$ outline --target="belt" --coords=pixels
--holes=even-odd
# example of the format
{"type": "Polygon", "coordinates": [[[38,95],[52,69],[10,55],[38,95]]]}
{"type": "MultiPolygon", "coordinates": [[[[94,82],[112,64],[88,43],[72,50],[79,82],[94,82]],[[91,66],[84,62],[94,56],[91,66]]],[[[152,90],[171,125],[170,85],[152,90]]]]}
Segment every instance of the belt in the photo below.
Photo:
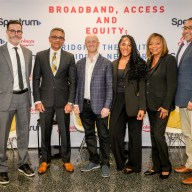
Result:
{"type": "Polygon", "coordinates": [[[13,94],[22,94],[28,91],[28,88],[25,89],[16,91],[14,90],[13,89],[13,94]]]}
{"type": "Polygon", "coordinates": [[[88,99],[84,99],[84,103],[90,104],[92,102],[88,99]]]}

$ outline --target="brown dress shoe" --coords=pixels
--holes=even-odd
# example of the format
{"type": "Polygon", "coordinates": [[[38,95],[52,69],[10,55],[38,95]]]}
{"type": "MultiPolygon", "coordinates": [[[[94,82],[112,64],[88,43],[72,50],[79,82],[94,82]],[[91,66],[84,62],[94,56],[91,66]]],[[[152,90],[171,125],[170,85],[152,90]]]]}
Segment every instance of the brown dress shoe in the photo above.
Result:
{"type": "Polygon", "coordinates": [[[38,169],[38,173],[41,174],[45,173],[46,171],[50,166],[50,164],[45,162],[42,162],[39,167],[38,169]]]}
{"type": "Polygon", "coordinates": [[[69,162],[70,163],[63,163],[63,165],[65,169],[67,172],[71,172],[71,174],[74,170],[74,169],[73,165],[69,162]]]}
{"type": "Polygon", "coordinates": [[[179,173],[187,173],[192,172],[192,169],[188,168],[184,166],[181,167],[177,168],[174,169],[174,170],[179,173]]]}
{"type": "Polygon", "coordinates": [[[192,177],[190,177],[182,181],[183,184],[192,185],[192,177]]]}

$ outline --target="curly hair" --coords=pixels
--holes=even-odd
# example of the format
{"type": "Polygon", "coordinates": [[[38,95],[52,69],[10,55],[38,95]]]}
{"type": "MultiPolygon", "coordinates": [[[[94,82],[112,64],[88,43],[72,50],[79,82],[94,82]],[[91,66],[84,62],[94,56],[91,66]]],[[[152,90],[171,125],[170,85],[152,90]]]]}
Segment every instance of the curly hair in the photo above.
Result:
{"type": "Polygon", "coordinates": [[[145,60],[142,59],[136,45],[135,41],[133,37],[129,35],[123,35],[119,41],[118,46],[118,60],[120,60],[122,56],[122,54],[120,50],[120,44],[124,38],[128,38],[130,40],[131,44],[131,52],[130,59],[128,63],[129,64],[128,77],[129,80],[136,80],[145,79],[147,71],[147,68],[145,60]]]}

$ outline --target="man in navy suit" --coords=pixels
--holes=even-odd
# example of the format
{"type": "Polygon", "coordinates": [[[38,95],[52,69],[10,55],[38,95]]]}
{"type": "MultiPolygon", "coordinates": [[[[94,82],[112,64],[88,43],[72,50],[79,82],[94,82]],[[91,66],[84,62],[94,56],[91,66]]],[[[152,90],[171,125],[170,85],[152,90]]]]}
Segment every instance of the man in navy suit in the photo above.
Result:
{"type": "Polygon", "coordinates": [[[48,49],[37,53],[33,73],[33,93],[36,111],[37,109],[40,113],[41,135],[41,153],[42,151],[41,163],[38,169],[38,173],[41,174],[45,173],[49,167],[51,162],[51,149],[50,145],[51,141],[51,134],[52,130],[53,120],[54,113],[56,113],[56,118],[58,125],[61,138],[61,156],[63,164],[65,170],[69,172],[73,172],[74,168],[70,161],[71,152],[70,141],[70,133],[69,129],[70,119],[70,113],[73,107],[72,105],[75,99],[76,85],[76,71],[75,60],[73,54],[62,50],[61,48],[64,43],[65,39],[65,33],[63,29],[59,28],[53,28],[50,33],[49,40],[51,47],[48,49]]]}
{"type": "MultiPolygon", "coordinates": [[[[176,105],[179,106],[181,121],[181,126],[186,146],[186,153],[188,158],[187,159],[185,166],[180,167],[175,169],[176,172],[183,173],[192,172],[192,41],[192,18],[189,18],[185,23],[183,29],[183,36],[184,40],[179,48],[177,55],[178,67],[178,86],[176,96],[176,105]]],[[[192,184],[192,177],[191,177],[182,181],[183,184],[192,184]]]]}
{"type": "Polygon", "coordinates": [[[85,131],[85,137],[87,148],[89,152],[90,157],[89,158],[90,162],[84,166],[81,170],[83,172],[89,171],[100,168],[100,161],[102,166],[102,177],[109,177],[110,172],[109,167],[109,159],[110,147],[109,140],[108,119],[112,102],[112,63],[107,59],[102,56],[98,53],[99,41],[97,36],[92,34],[93,35],[87,35],[85,39],[85,45],[87,49],[88,53],[86,57],[77,62],[76,66],[77,68],[77,89],[74,110],[76,114],[80,113],[80,117],[85,131]],[[97,142],[95,132],[95,124],[96,126],[99,139],[100,149],[100,153],[101,159],[97,151],[97,142]]]}

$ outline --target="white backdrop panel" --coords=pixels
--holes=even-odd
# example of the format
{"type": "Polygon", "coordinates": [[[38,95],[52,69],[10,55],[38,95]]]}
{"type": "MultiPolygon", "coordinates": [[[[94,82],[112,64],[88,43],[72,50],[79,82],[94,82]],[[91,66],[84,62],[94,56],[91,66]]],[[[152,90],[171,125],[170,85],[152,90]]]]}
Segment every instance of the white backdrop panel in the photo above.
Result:
{"type": "MultiPolygon", "coordinates": [[[[32,50],[35,59],[36,52],[49,48],[48,38],[50,30],[55,27],[60,27],[64,29],[66,34],[65,44],[63,49],[73,53],[77,61],[78,60],[86,55],[86,51],[84,45],[84,39],[86,34],[93,33],[98,34],[100,41],[100,53],[101,53],[112,61],[116,59],[117,55],[117,44],[122,34],[131,34],[135,39],[142,57],[145,59],[146,45],[146,41],[149,35],[154,32],[157,32],[161,34],[166,38],[170,52],[175,56],[179,44],[181,41],[181,26],[183,25],[183,21],[191,16],[192,0],[147,0],[143,1],[139,0],[53,0],[32,0],[0,0],[0,44],[4,44],[6,41],[6,23],[11,19],[19,19],[23,24],[23,29],[24,33],[23,37],[22,44],[32,50]]],[[[37,143],[36,122],[40,115],[34,110],[34,104],[31,109],[30,143],[29,147],[37,147],[37,143]]],[[[79,146],[83,137],[83,133],[78,133],[74,127],[72,120],[71,123],[71,143],[73,147],[79,146]]],[[[143,128],[143,146],[151,146],[149,134],[149,123],[147,118],[145,118],[143,128]]],[[[56,128],[53,131],[52,144],[58,144],[58,138],[56,128]]]]}

